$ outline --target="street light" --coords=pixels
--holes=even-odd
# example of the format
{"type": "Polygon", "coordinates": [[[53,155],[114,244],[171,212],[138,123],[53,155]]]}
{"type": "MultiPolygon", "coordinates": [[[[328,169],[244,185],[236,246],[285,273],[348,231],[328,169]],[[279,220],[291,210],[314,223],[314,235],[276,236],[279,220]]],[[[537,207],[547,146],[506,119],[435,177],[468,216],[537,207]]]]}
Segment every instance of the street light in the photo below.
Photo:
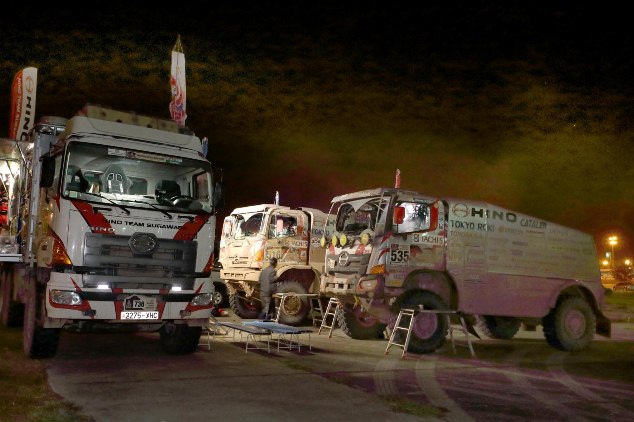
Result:
{"type": "Polygon", "coordinates": [[[608,242],[610,246],[611,244],[611,257],[610,255],[611,260],[611,264],[613,271],[614,269],[614,246],[618,244],[618,237],[616,236],[611,236],[608,238],[608,242]]]}

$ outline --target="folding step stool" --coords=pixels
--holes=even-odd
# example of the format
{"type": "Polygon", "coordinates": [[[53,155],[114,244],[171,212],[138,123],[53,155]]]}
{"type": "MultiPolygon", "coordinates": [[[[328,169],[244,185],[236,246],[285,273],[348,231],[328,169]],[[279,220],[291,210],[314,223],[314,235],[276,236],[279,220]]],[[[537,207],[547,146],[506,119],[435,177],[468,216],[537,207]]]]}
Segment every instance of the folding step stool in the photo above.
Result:
{"type": "Polygon", "coordinates": [[[337,318],[339,311],[340,305],[339,307],[339,302],[335,297],[331,297],[329,301],[321,322],[321,325],[318,331],[318,336],[323,328],[329,328],[329,338],[331,338],[333,329],[337,323],[337,318]],[[328,326],[327,319],[328,321],[328,316],[332,316],[332,322],[328,326]]]}
{"type": "Polygon", "coordinates": [[[324,312],[322,307],[322,303],[319,297],[311,297],[311,313],[313,325],[318,326],[322,324],[324,317],[324,312]]]}
{"type": "Polygon", "coordinates": [[[407,351],[411,335],[411,328],[412,328],[416,311],[413,309],[401,309],[396,320],[394,327],[391,331],[389,340],[385,352],[386,356],[389,352],[389,347],[394,346],[403,348],[402,359],[407,351]],[[398,331],[405,331],[406,333],[405,341],[402,343],[398,343],[395,338],[398,331]]]}

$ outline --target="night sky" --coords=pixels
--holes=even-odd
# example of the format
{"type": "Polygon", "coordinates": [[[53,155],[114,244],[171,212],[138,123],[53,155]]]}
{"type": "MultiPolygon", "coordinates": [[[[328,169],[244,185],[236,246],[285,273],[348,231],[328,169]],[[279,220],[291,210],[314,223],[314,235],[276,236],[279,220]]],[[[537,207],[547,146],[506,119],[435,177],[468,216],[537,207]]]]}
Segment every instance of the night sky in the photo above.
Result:
{"type": "Polygon", "coordinates": [[[634,123],[632,30],[629,12],[605,2],[591,5],[546,1],[421,2],[415,9],[407,2],[293,2],[187,1],[159,7],[155,2],[106,2],[58,3],[9,11],[0,15],[0,75],[5,94],[0,97],[0,136],[7,136],[11,85],[15,73],[25,66],[38,67],[37,115],[73,116],[86,102],[168,118],[170,51],[180,33],[187,64],[187,124],[198,136],[210,138],[210,159],[217,169],[223,169],[228,204],[221,217],[235,207],[273,201],[277,189],[282,205],[315,207],[327,211],[332,196],[363,189],[393,185],[396,168],[401,169],[401,187],[434,196],[482,200],[594,234],[601,255],[608,249],[607,234],[619,235],[616,258],[634,257],[634,123]]]}

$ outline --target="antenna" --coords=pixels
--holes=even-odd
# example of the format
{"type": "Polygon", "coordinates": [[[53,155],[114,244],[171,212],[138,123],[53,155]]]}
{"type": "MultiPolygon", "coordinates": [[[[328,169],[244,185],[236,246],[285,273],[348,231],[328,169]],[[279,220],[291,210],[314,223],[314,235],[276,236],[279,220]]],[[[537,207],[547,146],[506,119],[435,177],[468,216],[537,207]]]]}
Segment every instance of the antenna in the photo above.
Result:
{"type": "Polygon", "coordinates": [[[277,205],[279,205],[279,191],[276,191],[275,196],[275,200],[274,204],[277,205]]]}
{"type": "Polygon", "coordinates": [[[395,188],[400,188],[401,176],[401,174],[400,169],[396,169],[395,184],[395,188]]]}

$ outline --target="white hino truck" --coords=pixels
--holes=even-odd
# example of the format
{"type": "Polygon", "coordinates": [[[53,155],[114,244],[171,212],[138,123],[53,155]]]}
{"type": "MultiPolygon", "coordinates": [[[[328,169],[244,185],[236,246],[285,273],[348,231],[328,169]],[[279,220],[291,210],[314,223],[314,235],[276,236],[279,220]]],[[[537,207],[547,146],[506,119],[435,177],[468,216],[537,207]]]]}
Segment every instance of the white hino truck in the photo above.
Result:
{"type": "Polygon", "coordinates": [[[211,315],[213,287],[210,278],[213,260],[216,205],[222,201],[220,184],[214,184],[211,164],[205,156],[206,145],[188,129],[172,121],[88,105],[72,118],[45,117],[40,119],[25,140],[0,140],[0,174],[6,211],[0,245],[2,268],[0,311],[4,325],[23,325],[24,353],[33,358],[53,357],[56,352],[61,331],[112,330],[159,331],[163,351],[172,354],[186,354],[196,351],[202,328],[211,315]]]}
{"type": "MultiPolygon", "coordinates": [[[[321,243],[327,249],[321,294],[337,297],[343,305],[339,320],[342,330],[350,337],[360,339],[381,336],[385,328],[393,326],[401,308],[456,311],[466,316],[471,325],[476,324],[488,337],[511,339],[523,325],[530,330],[541,324],[546,341],[558,350],[575,351],[587,347],[595,334],[610,336],[610,322],[602,313],[604,295],[593,237],[579,231],[483,202],[425,196],[416,192],[390,188],[379,188],[336,196],[332,201],[335,218],[335,232],[331,238],[323,237],[321,243]]],[[[408,351],[416,353],[431,353],[443,345],[448,329],[446,319],[439,313],[417,312],[413,324],[408,351]]]]}
{"type": "MultiPolygon", "coordinates": [[[[331,233],[331,223],[327,226],[327,215],[320,210],[309,208],[294,208],[272,204],[262,204],[237,208],[224,220],[220,244],[219,261],[221,265],[220,276],[228,286],[230,306],[237,315],[243,318],[256,318],[261,308],[259,293],[259,275],[271,256],[278,259],[277,272],[277,293],[318,294],[321,276],[323,272],[325,250],[319,246],[321,237],[331,233]]],[[[306,296],[290,296],[284,301],[280,315],[280,322],[296,326],[306,319],[312,305],[306,296]]]]}

